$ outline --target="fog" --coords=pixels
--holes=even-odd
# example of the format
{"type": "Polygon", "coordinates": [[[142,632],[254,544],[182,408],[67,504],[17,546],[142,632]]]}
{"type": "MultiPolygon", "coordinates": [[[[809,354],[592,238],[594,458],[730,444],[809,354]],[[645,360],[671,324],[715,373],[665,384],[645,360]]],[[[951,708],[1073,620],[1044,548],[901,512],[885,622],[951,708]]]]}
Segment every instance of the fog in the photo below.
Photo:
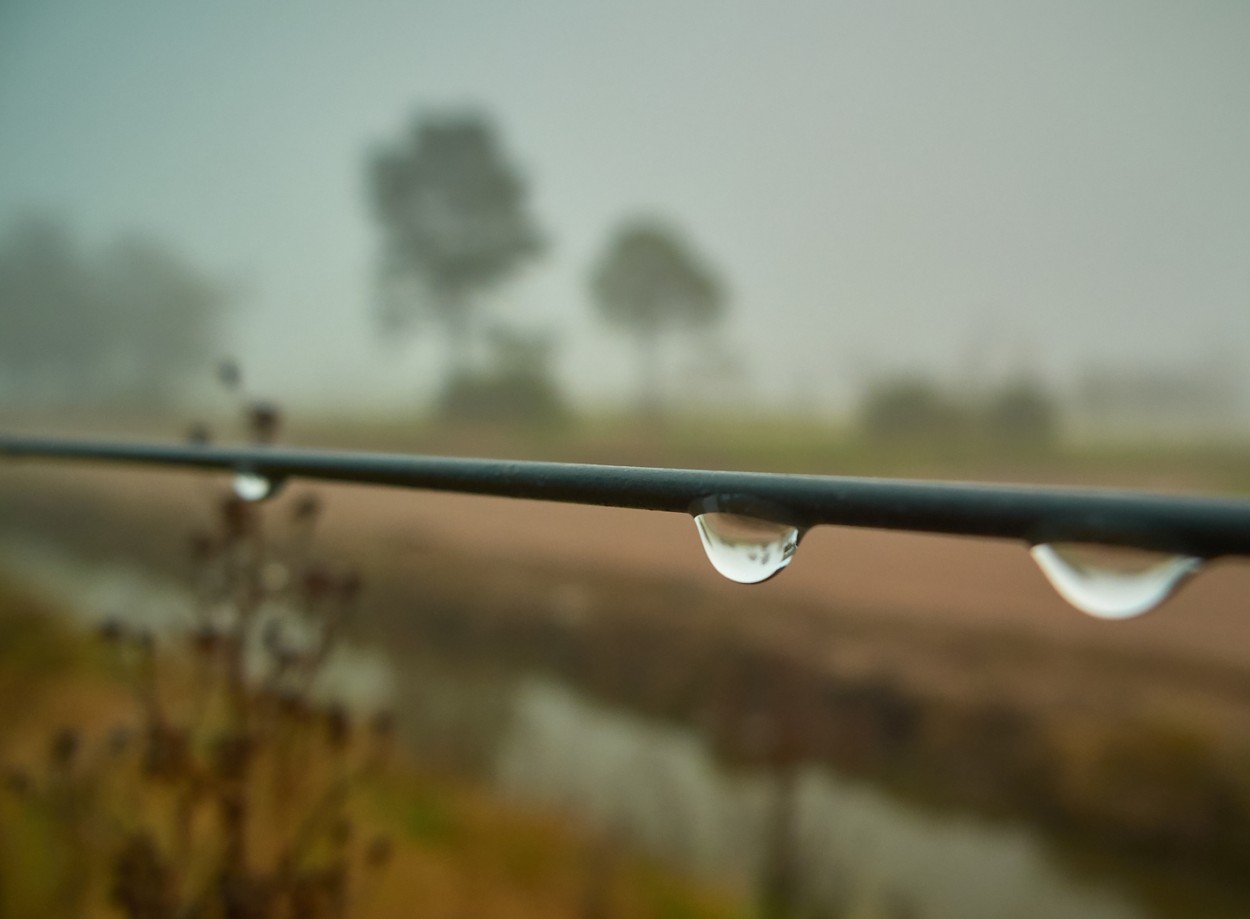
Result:
{"type": "Polygon", "coordinates": [[[426,404],[438,382],[440,341],[425,324],[411,337],[380,336],[374,309],[381,234],[368,205],[365,168],[371,153],[408,132],[415,116],[468,109],[490,117],[507,157],[520,168],[547,249],[489,295],[486,311],[513,326],[553,336],[556,376],[581,407],[624,405],[634,386],[632,347],[595,314],[587,280],[615,227],[641,213],[669,221],[719,275],[726,293],[725,319],[702,334],[664,336],[662,360],[669,390],[697,400],[838,414],[871,378],[909,372],[973,388],[1024,374],[1072,394],[1094,374],[1118,380],[1182,380],[1214,399],[1213,424],[1246,426],[1250,376],[1250,8],[1241,3],[846,3],[764,4],[380,3],[306,5],[6,2],[0,9],[0,225],[30,213],[57,215],[94,247],[131,232],[157,239],[233,291],[225,333],[258,390],[305,408],[375,410],[426,404]]]}
{"type": "MultiPolygon", "coordinates": [[[[15,446],[0,475],[0,698],[23,700],[0,724],[0,915],[84,915],[100,897],[127,913],[441,915],[761,915],[1234,917],[1250,900],[1250,562],[1234,553],[1250,485],[1250,10],[1247,0],[659,2],[369,0],[308,3],[0,0],[0,442],[15,446]],[[843,526],[817,526],[801,495],[705,494],[687,515],[304,479],[260,447],[269,445],[497,458],[501,493],[523,460],[1126,489],[1221,498],[1219,505],[1132,496],[1006,502],[967,491],[964,511],[902,486],[874,514],[849,486],[843,526]],[[228,472],[34,461],[26,434],[77,437],[78,457],[106,457],[85,440],[255,444],[228,472]],[[1022,540],[887,530],[914,511],[967,534],[1011,527],[1022,540]],[[57,624],[56,613],[99,629],[92,642],[57,624]],[[1130,551],[1136,541],[1185,555],[1130,551]]],[[[658,477],[607,471],[638,498],[658,477]]],[[[601,499],[586,482],[562,497],[601,499]]]]}

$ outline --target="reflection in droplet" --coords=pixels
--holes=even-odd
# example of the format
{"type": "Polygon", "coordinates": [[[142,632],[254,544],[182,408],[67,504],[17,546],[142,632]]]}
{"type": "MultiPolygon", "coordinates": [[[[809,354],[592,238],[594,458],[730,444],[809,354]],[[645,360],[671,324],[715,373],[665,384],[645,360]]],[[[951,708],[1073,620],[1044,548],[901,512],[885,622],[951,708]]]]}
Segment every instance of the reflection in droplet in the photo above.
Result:
{"type": "Polygon", "coordinates": [[[262,475],[248,471],[240,471],[235,473],[232,482],[233,489],[237,497],[245,501],[253,502],[262,501],[272,496],[279,490],[280,482],[276,482],[262,475]]]}
{"type": "Polygon", "coordinates": [[[707,512],[695,516],[695,523],[708,558],[719,573],[735,582],[749,584],[765,581],[790,564],[802,534],[798,528],[792,525],[733,513],[707,512]]]}
{"type": "Polygon", "coordinates": [[[1031,554],[1055,589],[1073,606],[1095,617],[1112,620],[1132,618],[1154,609],[1172,594],[1190,576],[1197,572],[1203,563],[1202,559],[1185,556],[1174,556],[1129,549],[1117,549],[1079,544],[1040,544],[1032,547],[1031,554]]]}

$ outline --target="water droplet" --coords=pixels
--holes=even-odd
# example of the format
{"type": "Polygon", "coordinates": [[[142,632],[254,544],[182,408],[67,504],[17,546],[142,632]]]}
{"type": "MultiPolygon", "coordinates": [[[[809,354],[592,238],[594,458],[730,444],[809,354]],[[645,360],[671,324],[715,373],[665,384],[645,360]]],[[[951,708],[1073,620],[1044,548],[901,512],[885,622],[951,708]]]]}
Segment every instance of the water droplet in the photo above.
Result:
{"type": "Polygon", "coordinates": [[[792,524],[768,520],[746,515],[713,511],[695,515],[695,523],[708,558],[719,573],[733,581],[746,584],[758,583],[767,580],[789,565],[802,534],[801,530],[792,524]]]}
{"type": "Polygon", "coordinates": [[[240,471],[235,473],[232,483],[233,490],[237,497],[245,501],[254,502],[262,501],[273,496],[280,489],[281,481],[272,479],[251,471],[240,471]]]}
{"type": "Polygon", "coordinates": [[[1040,544],[1032,547],[1031,554],[1051,584],[1073,606],[1095,617],[1111,620],[1128,619],[1152,610],[1174,593],[1185,580],[1200,569],[1203,559],[1085,544],[1040,544]]]}

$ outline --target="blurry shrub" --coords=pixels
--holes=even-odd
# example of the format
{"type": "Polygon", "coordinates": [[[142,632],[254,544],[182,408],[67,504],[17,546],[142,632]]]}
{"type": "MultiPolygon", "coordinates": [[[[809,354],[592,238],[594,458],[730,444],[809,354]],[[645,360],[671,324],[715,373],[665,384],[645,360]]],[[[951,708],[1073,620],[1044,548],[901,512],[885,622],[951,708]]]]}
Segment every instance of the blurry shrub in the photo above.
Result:
{"type": "Polygon", "coordinates": [[[1058,409],[1054,401],[1039,384],[1025,379],[1010,384],[994,395],[984,413],[983,420],[985,432],[994,439],[1002,442],[1027,446],[1040,446],[1054,443],[1058,433],[1058,409]]]}
{"type": "Polygon", "coordinates": [[[438,413],[446,421],[477,423],[507,423],[546,427],[560,426],[570,419],[569,407],[549,371],[555,343],[548,336],[532,335],[497,327],[490,334],[491,357],[490,366],[484,370],[460,372],[449,380],[439,401],[438,413]]]}
{"type": "Polygon", "coordinates": [[[918,443],[976,443],[1000,448],[1022,446],[1036,449],[1053,445],[1059,433],[1059,411],[1056,403],[1040,384],[1024,379],[1013,381],[981,398],[956,398],[931,381],[918,377],[901,377],[878,382],[869,388],[863,401],[859,421],[862,433],[868,440],[883,444],[918,443]]]}
{"type": "MultiPolygon", "coordinates": [[[[377,777],[389,761],[395,721],[388,711],[362,722],[328,693],[322,677],[359,605],[361,578],[315,557],[314,534],[321,502],[310,492],[271,506],[230,491],[217,500],[212,525],[191,534],[186,546],[193,621],[185,632],[168,638],[110,616],[98,629],[99,640],[113,652],[135,690],[132,711],[101,737],[98,731],[64,727],[52,736],[41,761],[32,766],[6,766],[0,817],[24,828],[18,840],[46,846],[61,860],[46,869],[58,881],[51,893],[32,892],[53,905],[52,915],[82,915],[92,897],[107,897],[117,914],[135,919],[170,917],[346,917],[356,891],[373,889],[391,854],[388,838],[356,833],[352,801],[362,781],[377,777]]],[[[264,443],[275,434],[279,414],[273,406],[244,406],[255,438],[264,443]]],[[[0,844],[0,873],[19,854],[0,844]]]]}
{"type": "Polygon", "coordinates": [[[947,398],[934,384],[917,377],[909,377],[877,383],[868,390],[861,412],[860,423],[865,436],[872,440],[886,443],[913,440],[930,440],[953,439],[961,434],[967,427],[967,413],[947,398]]]}
{"type": "Polygon", "coordinates": [[[520,423],[546,426],[564,423],[568,418],[567,408],[562,397],[549,379],[494,372],[457,376],[449,383],[440,400],[439,413],[443,419],[452,421],[520,423]]]}
{"type": "Polygon", "coordinates": [[[135,237],[119,240],[96,252],[84,249],[67,227],[47,218],[30,218],[12,225],[0,243],[0,352],[0,391],[38,402],[124,401],[151,406],[171,402],[198,364],[215,350],[228,290],[160,243],[135,237]]]}
{"type": "Polygon", "coordinates": [[[1161,715],[1132,723],[1094,729],[1080,721],[1055,727],[1053,740],[1059,752],[1052,807],[1058,813],[1081,821],[1132,849],[1171,855],[1200,852],[1211,858],[1250,851],[1250,797],[1247,786],[1244,753],[1227,749],[1202,726],[1161,715]]]}

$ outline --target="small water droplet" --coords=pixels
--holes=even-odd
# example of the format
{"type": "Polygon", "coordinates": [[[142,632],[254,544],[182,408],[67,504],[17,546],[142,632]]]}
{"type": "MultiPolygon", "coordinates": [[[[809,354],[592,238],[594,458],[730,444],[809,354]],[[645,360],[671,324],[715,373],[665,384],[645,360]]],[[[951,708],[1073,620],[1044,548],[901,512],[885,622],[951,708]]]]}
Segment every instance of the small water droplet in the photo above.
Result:
{"type": "Polygon", "coordinates": [[[251,471],[240,471],[235,473],[232,482],[232,487],[237,497],[245,501],[252,502],[262,501],[273,496],[280,488],[281,482],[273,480],[267,477],[251,471]]]}
{"type": "Polygon", "coordinates": [[[711,563],[720,574],[733,581],[745,584],[759,583],[770,578],[789,565],[802,534],[801,530],[792,524],[768,520],[746,515],[713,511],[695,515],[695,522],[702,544],[711,563]]]}
{"type": "Polygon", "coordinates": [[[1031,554],[1047,578],[1064,599],[1083,612],[1101,619],[1114,620],[1131,618],[1153,610],[1176,591],[1185,580],[1201,568],[1204,560],[1194,557],[1169,555],[1141,550],[1113,548],[1086,544],[1041,544],[1031,547],[1031,554]]]}

